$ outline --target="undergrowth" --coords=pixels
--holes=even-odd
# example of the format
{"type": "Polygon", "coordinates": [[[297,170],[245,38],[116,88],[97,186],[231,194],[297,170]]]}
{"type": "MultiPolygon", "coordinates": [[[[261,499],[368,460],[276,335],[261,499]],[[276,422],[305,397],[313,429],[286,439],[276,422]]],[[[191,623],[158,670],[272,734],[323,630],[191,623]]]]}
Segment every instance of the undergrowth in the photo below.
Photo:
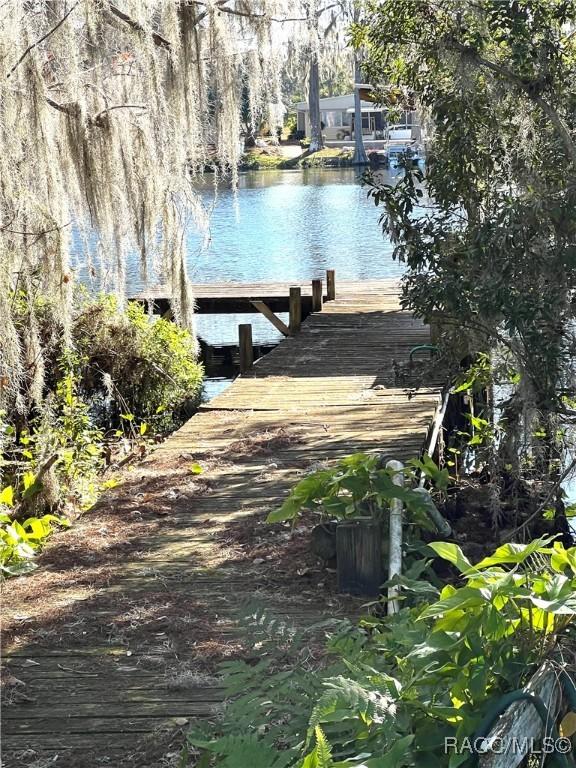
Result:
{"type": "MultiPolygon", "coordinates": [[[[327,637],[326,658],[310,660],[310,640],[302,632],[280,638],[271,631],[266,638],[249,636],[249,660],[230,662],[220,668],[229,699],[222,715],[212,726],[191,732],[183,758],[184,766],[193,754],[198,768],[250,766],[256,768],[379,768],[473,766],[475,755],[446,751],[448,737],[459,743],[474,736],[484,716],[504,694],[520,688],[545,658],[560,659],[570,636],[576,606],[576,548],[568,549],[547,537],[526,545],[506,544],[473,566],[456,544],[444,542],[432,543],[430,551],[452,565],[458,575],[458,586],[448,585],[439,590],[421,579],[422,566],[398,578],[404,597],[400,612],[383,616],[380,603],[355,626],[346,620],[324,627],[327,637]]],[[[263,616],[251,619],[261,626],[274,626],[263,616]]]]}
{"type": "MultiPolygon", "coordinates": [[[[113,297],[92,298],[82,293],[68,332],[59,326],[51,302],[39,298],[34,302],[35,320],[44,339],[44,354],[31,359],[28,378],[22,380],[10,410],[0,411],[0,575],[19,575],[34,568],[33,558],[48,536],[56,529],[93,504],[102,490],[115,484],[114,470],[142,456],[159,436],[179,425],[200,398],[203,370],[196,357],[194,336],[166,319],[149,317],[139,304],[131,304],[123,311],[113,297]]],[[[19,325],[25,345],[30,305],[14,296],[15,307],[20,306],[19,325]]]]}

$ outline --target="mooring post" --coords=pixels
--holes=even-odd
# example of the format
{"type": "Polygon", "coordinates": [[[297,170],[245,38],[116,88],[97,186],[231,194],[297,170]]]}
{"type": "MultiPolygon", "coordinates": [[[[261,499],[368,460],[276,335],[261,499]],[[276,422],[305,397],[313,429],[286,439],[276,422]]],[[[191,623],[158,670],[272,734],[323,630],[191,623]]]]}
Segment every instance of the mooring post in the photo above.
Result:
{"type": "MultiPolygon", "coordinates": [[[[389,581],[402,573],[402,545],[403,503],[401,499],[392,499],[390,503],[389,530],[389,571],[388,575],[389,581]]],[[[386,463],[386,468],[392,471],[392,482],[398,486],[404,486],[404,467],[402,463],[394,459],[386,463]]],[[[399,590],[398,586],[388,587],[388,614],[395,614],[400,610],[399,601],[399,590]]]]}
{"type": "Polygon", "coordinates": [[[254,360],[254,353],[252,335],[252,324],[241,324],[238,326],[239,330],[239,346],[240,368],[240,372],[245,373],[252,367],[254,360]]]}
{"type": "Polygon", "coordinates": [[[289,329],[291,334],[297,334],[300,330],[302,318],[302,312],[301,289],[300,287],[290,287],[289,298],[289,329]]]}
{"type": "Polygon", "coordinates": [[[335,270],[331,269],[326,271],[327,289],[327,300],[336,300],[336,291],[335,270]]]}
{"type": "Polygon", "coordinates": [[[312,312],[318,312],[322,310],[323,302],[323,287],[322,280],[318,279],[314,279],[312,282],[312,312]]]}

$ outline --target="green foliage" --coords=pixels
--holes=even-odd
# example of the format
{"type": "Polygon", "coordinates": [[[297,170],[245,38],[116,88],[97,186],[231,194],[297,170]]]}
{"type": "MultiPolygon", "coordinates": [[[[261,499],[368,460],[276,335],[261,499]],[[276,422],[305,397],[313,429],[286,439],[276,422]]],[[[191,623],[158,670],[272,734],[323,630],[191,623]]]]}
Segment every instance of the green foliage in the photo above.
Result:
{"type": "MultiPolygon", "coordinates": [[[[408,167],[396,186],[373,181],[370,193],[376,204],[383,206],[382,224],[395,246],[395,257],[407,264],[403,303],[421,316],[438,322],[443,331],[444,347],[452,350],[458,362],[468,354],[495,348],[506,357],[515,379],[500,410],[508,438],[501,443],[506,463],[517,464],[510,453],[522,450],[519,437],[523,425],[527,434],[543,434],[534,441],[553,470],[558,441],[554,415],[565,410],[562,399],[573,394],[574,334],[572,295],[576,286],[576,191],[572,182],[576,160],[576,143],[571,127],[576,94],[576,40],[569,30],[576,24],[576,4],[551,0],[519,0],[515,2],[452,0],[386,0],[372,3],[362,23],[355,28],[354,38],[367,52],[364,68],[367,81],[394,86],[407,102],[416,95],[422,110],[434,128],[425,175],[408,167]]],[[[459,381],[460,388],[468,390],[469,381],[459,381]]]]}
{"type": "Polygon", "coordinates": [[[203,372],[202,367],[197,361],[195,341],[190,333],[169,320],[149,316],[141,304],[130,302],[124,312],[120,312],[114,297],[104,297],[96,302],[87,301],[74,325],[74,334],[79,354],[82,359],[82,385],[87,397],[93,399],[98,395],[105,404],[108,414],[117,420],[125,413],[157,427],[164,428],[177,424],[182,405],[197,403],[200,397],[203,372]]]}
{"type": "MultiPolygon", "coordinates": [[[[322,626],[314,626],[299,632],[281,620],[270,617],[267,612],[258,607],[249,607],[241,619],[242,637],[246,652],[257,657],[257,661],[250,663],[239,660],[225,662],[220,666],[227,704],[221,720],[213,727],[200,724],[189,736],[190,743],[203,751],[205,756],[217,756],[216,764],[234,766],[235,752],[241,741],[244,747],[248,742],[253,746],[254,760],[269,759],[268,765],[278,768],[292,767],[300,758],[308,725],[309,713],[322,691],[322,674],[314,674],[314,668],[310,666],[309,647],[312,637],[322,631],[322,626]],[[271,758],[271,754],[276,756],[277,763],[271,758]]],[[[250,755],[246,755],[245,765],[251,765],[250,755]]],[[[335,674],[344,670],[339,666],[335,674]]],[[[338,625],[334,620],[329,626],[338,625]]]]}
{"type": "Polygon", "coordinates": [[[453,393],[468,392],[475,389],[483,389],[490,385],[494,380],[492,360],[488,354],[481,352],[477,356],[474,362],[463,375],[459,376],[456,384],[453,388],[453,393]]]}
{"type": "Polygon", "coordinates": [[[25,503],[28,508],[47,506],[51,508],[56,507],[60,501],[74,502],[80,507],[88,506],[94,500],[96,492],[95,478],[103,465],[102,454],[103,433],[93,426],[86,403],[78,395],[79,384],[74,359],[69,357],[60,365],[61,377],[57,382],[54,390],[46,399],[44,409],[23,427],[8,423],[5,414],[0,414],[0,432],[3,438],[3,452],[0,458],[0,468],[5,485],[0,500],[11,506],[25,503]]]}
{"type": "Polygon", "coordinates": [[[352,164],[353,153],[351,151],[335,148],[325,148],[302,159],[299,164],[303,167],[346,167],[352,164]]]}
{"type": "Polygon", "coordinates": [[[0,512],[0,577],[21,575],[29,572],[36,567],[33,561],[34,556],[41,548],[44,542],[52,532],[56,526],[65,526],[69,523],[64,519],[50,514],[46,514],[39,518],[30,518],[21,523],[13,519],[7,514],[0,512]]]}
{"type": "Polygon", "coordinates": [[[48,446],[53,453],[58,453],[58,460],[55,466],[57,478],[61,486],[61,491],[69,497],[72,495],[80,508],[85,508],[94,502],[97,494],[96,477],[103,466],[102,451],[103,432],[94,426],[91,419],[88,406],[78,394],[79,384],[78,374],[70,367],[57,383],[55,395],[49,400],[51,406],[47,417],[45,416],[39,421],[37,433],[31,435],[32,443],[42,444],[44,452],[48,446]]]}
{"type": "Polygon", "coordinates": [[[335,764],[332,758],[332,752],[331,747],[327,740],[325,735],[320,726],[316,725],[314,729],[316,744],[312,752],[307,755],[302,763],[302,768],[332,768],[335,764]]]}
{"type": "MultiPolygon", "coordinates": [[[[102,481],[100,475],[106,463],[112,461],[115,440],[136,448],[140,456],[152,429],[167,429],[179,421],[182,407],[198,400],[203,370],[196,360],[195,342],[190,334],[167,320],[149,317],[140,305],[131,304],[121,312],[114,298],[105,296],[95,301],[82,292],[71,327],[71,340],[62,333],[54,302],[37,296],[31,305],[26,293],[20,289],[13,298],[18,325],[24,344],[28,325],[34,321],[45,340],[43,356],[29,382],[23,381],[18,408],[10,420],[5,412],[0,413],[0,506],[8,510],[16,522],[2,523],[3,553],[1,559],[5,575],[16,575],[31,567],[30,560],[59,518],[45,516],[56,511],[73,514],[92,505],[101,490],[114,484],[113,477],[102,481]],[[102,427],[112,427],[106,434],[102,427]]],[[[191,472],[201,473],[199,465],[191,465],[191,472]]]]}
{"type": "Polygon", "coordinates": [[[328,519],[342,520],[370,516],[376,519],[382,517],[393,499],[399,499],[403,501],[413,521],[426,528],[431,527],[426,513],[426,502],[424,497],[408,486],[416,480],[415,470],[422,472],[441,490],[445,490],[449,479],[447,470],[440,470],[432,459],[426,454],[422,460],[412,460],[403,472],[403,486],[394,483],[396,471],[382,466],[380,456],[359,453],[347,457],[338,462],[334,468],[317,471],[298,482],[280,508],[271,512],[266,521],[270,523],[289,521],[296,522],[304,511],[310,511],[328,519]]]}
{"type": "Polygon", "coordinates": [[[53,514],[46,514],[46,510],[85,508],[95,501],[99,488],[98,475],[103,465],[102,454],[103,432],[93,427],[86,404],[78,396],[78,380],[74,367],[74,359],[69,356],[61,365],[62,373],[53,393],[48,396],[43,412],[31,419],[26,427],[18,427],[6,421],[6,414],[0,414],[0,431],[3,449],[0,458],[0,470],[3,487],[0,493],[0,508],[8,511],[1,514],[1,538],[0,567],[4,576],[20,575],[35,567],[31,560],[57,525],[68,525],[67,520],[53,514]]]}
{"type": "Polygon", "coordinates": [[[241,170],[279,170],[286,167],[286,158],[278,154],[272,154],[256,150],[253,150],[246,153],[242,158],[241,165],[241,170]]]}
{"type": "MultiPolygon", "coordinates": [[[[270,766],[350,768],[361,764],[370,768],[393,768],[406,765],[428,768],[449,763],[444,750],[444,737],[470,738],[488,710],[503,695],[523,685],[544,657],[553,652],[556,644],[576,615],[576,548],[567,549],[546,537],[526,545],[508,544],[473,566],[454,543],[439,542],[431,545],[432,550],[457,567],[461,575],[460,586],[447,585],[439,592],[429,585],[429,592],[403,587],[404,608],[390,617],[365,616],[355,628],[345,621],[330,630],[328,644],[331,662],[307,671],[301,668],[302,657],[288,648],[286,634],[279,643],[259,643],[259,661],[254,665],[237,661],[224,667],[224,683],[233,698],[217,727],[217,738],[191,737],[191,742],[215,758],[214,766],[233,765],[234,750],[241,739],[244,763],[250,766],[252,750],[256,761],[267,755],[270,766]]],[[[464,755],[462,761],[471,766],[475,758],[464,755]]]]}

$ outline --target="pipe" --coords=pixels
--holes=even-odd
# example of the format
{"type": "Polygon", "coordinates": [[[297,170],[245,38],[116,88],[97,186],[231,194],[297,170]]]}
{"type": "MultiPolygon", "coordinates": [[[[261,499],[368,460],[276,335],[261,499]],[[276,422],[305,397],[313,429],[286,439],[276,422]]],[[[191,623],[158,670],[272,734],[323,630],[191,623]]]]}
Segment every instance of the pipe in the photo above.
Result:
{"type": "Polygon", "coordinates": [[[439,533],[443,536],[448,537],[452,535],[452,529],[448,521],[445,519],[436,506],[428,490],[422,487],[419,487],[413,490],[423,497],[424,503],[424,507],[425,511],[435,525],[439,533]]]}
{"type": "MultiPolygon", "coordinates": [[[[391,580],[402,573],[402,532],[403,504],[400,499],[392,499],[390,507],[389,530],[389,566],[388,579],[391,580]]],[[[393,471],[392,482],[398,486],[404,486],[404,466],[400,461],[392,460],[387,462],[386,468],[393,471]]],[[[399,612],[399,588],[391,585],[388,589],[388,614],[394,614],[399,612]]]]}
{"type": "Polygon", "coordinates": [[[439,348],[435,345],[429,344],[421,344],[423,345],[418,345],[412,348],[409,353],[409,362],[412,363],[412,359],[414,354],[421,351],[434,351],[438,352],[439,348]]]}

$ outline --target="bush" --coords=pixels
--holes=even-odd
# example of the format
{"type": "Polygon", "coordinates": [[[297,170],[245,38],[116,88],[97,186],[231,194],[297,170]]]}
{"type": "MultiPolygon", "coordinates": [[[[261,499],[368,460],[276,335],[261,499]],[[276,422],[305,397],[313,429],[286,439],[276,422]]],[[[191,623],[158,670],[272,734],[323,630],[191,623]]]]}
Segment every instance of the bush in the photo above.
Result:
{"type": "Polygon", "coordinates": [[[198,404],[201,394],[203,370],[196,358],[196,344],[192,334],[163,318],[149,316],[140,304],[130,303],[124,312],[119,311],[116,300],[112,297],[104,297],[95,302],[87,303],[74,325],[74,336],[79,356],[82,360],[82,389],[93,406],[95,417],[103,426],[117,426],[122,414],[129,414],[165,430],[177,425],[187,413],[190,407],[198,404]]]}
{"type": "Polygon", "coordinates": [[[330,664],[306,669],[296,647],[287,665],[288,650],[279,642],[253,643],[251,652],[258,655],[259,662],[230,662],[223,666],[223,685],[231,698],[216,729],[190,734],[189,743],[203,752],[199,765],[230,767],[241,749],[243,765],[284,768],[384,768],[452,766],[473,767],[476,757],[466,752],[461,755],[446,754],[445,744],[448,737],[460,744],[490,728],[482,722],[503,696],[521,687],[546,657],[562,656],[557,643],[567,637],[576,613],[576,548],[568,549],[546,537],[526,545],[506,544],[474,566],[454,543],[434,542],[429,550],[450,563],[459,572],[460,586],[447,585],[439,592],[421,579],[416,569],[397,578],[403,588],[404,608],[392,616],[365,616],[356,628],[344,621],[329,639],[330,664]]]}
{"type": "Polygon", "coordinates": [[[145,436],[153,426],[157,431],[174,428],[200,398],[203,371],[196,359],[196,344],[191,334],[165,319],[149,317],[141,305],[131,304],[122,312],[113,296],[95,299],[82,295],[68,333],[59,315],[57,302],[37,297],[32,305],[21,300],[22,293],[14,295],[13,308],[19,339],[32,361],[26,376],[21,376],[5,410],[0,410],[0,577],[24,573],[34,567],[32,559],[56,525],[68,523],[53,513],[73,515],[93,504],[102,490],[115,481],[111,478],[104,482],[101,473],[121,446],[122,462],[145,453],[145,436]]]}

